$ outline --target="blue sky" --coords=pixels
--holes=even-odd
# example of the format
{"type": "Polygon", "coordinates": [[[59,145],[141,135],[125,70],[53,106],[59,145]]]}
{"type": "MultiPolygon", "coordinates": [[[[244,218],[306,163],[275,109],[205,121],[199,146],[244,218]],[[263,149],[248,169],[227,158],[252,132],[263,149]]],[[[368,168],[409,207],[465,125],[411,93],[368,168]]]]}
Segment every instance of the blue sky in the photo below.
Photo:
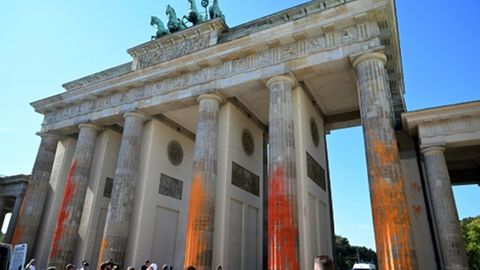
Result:
{"type": "MultiPolygon", "coordinates": [[[[57,0],[25,1],[1,0],[0,6],[0,175],[30,174],[40,139],[34,133],[40,129],[42,117],[29,106],[30,102],[62,92],[61,84],[75,79],[131,60],[127,49],[149,40],[155,30],[148,25],[151,14],[165,19],[164,11],[167,4],[174,6],[180,15],[187,11],[187,1],[143,0],[130,1],[102,0],[67,1],[57,0]]],[[[420,1],[397,1],[398,16],[406,89],[406,101],[409,110],[480,99],[480,90],[476,81],[480,75],[478,66],[480,62],[479,48],[480,2],[471,0],[447,1],[424,0],[420,1]]],[[[328,138],[335,218],[336,233],[347,236],[352,244],[374,247],[373,235],[362,134],[360,127],[332,132],[328,138]]],[[[228,26],[234,26],[306,1],[292,1],[251,0],[235,1],[220,0],[220,5],[227,18],[228,26]]],[[[476,186],[454,187],[456,199],[461,217],[480,215],[480,187],[476,186]]]]}

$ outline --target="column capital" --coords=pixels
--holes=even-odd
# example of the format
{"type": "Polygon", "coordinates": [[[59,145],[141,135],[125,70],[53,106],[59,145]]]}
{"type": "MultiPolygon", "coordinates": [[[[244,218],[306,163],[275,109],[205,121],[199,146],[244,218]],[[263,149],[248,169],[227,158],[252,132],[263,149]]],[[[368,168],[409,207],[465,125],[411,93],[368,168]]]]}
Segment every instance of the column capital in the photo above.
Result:
{"type": "Polygon", "coordinates": [[[365,61],[370,60],[379,60],[383,62],[383,64],[385,64],[387,60],[387,59],[386,55],[382,52],[367,52],[369,53],[365,53],[356,57],[352,57],[352,64],[355,69],[356,69],[359,64],[365,61]]]}
{"type": "Polygon", "coordinates": [[[287,84],[292,88],[293,88],[296,83],[295,79],[290,76],[286,75],[282,75],[278,76],[272,77],[271,78],[267,80],[266,84],[269,89],[272,85],[280,83],[287,84]]]}
{"type": "Polygon", "coordinates": [[[220,104],[223,103],[223,97],[216,93],[210,93],[208,94],[203,94],[198,96],[197,98],[197,102],[200,103],[201,101],[206,99],[215,100],[220,104]]]}
{"type": "Polygon", "coordinates": [[[94,129],[94,130],[98,132],[99,131],[102,129],[98,126],[92,123],[82,123],[78,125],[79,129],[86,128],[94,129]]]}
{"type": "Polygon", "coordinates": [[[146,121],[150,119],[150,116],[139,111],[134,111],[132,112],[128,112],[123,115],[124,119],[126,119],[128,117],[133,117],[141,119],[142,121],[146,121]]]}
{"type": "Polygon", "coordinates": [[[442,152],[442,154],[445,150],[445,145],[444,145],[438,144],[440,145],[421,145],[421,153],[424,154],[431,152],[442,152]]]}

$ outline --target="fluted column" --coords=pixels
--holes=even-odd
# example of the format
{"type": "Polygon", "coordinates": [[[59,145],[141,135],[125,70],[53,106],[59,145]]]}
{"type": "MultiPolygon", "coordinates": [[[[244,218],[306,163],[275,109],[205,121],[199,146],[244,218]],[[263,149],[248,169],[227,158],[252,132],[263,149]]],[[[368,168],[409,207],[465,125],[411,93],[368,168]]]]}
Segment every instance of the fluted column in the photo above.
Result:
{"type": "Polygon", "coordinates": [[[4,207],[5,200],[4,197],[0,196],[0,229],[3,225],[4,221],[5,218],[4,207]]]}
{"type": "Polygon", "coordinates": [[[24,196],[24,192],[23,192],[16,197],[9,224],[4,240],[4,242],[9,243],[11,243],[12,238],[17,222],[19,216],[23,198],[24,196]]]}
{"type": "Polygon", "coordinates": [[[451,183],[444,155],[444,146],[427,147],[422,149],[423,156],[428,179],[428,186],[431,196],[432,208],[439,241],[441,256],[444,265],[444,269],[449,270],[459,270],[463,269],[468,270],[468,262],[466,254],[465,244],[461,232],[458,214],[451,185],[451,183]]]}
{"type": "Polygon", "coordinates": [[[198,270],[208,270],[212,269],[213,243],[215,208],[215,200],[217,169],[218,127],[218,112],[221,101],[219,96],[211,94],[206,94],[198,97],[199,109],[194,153],[193,172],[188,214],[185,257],[184,267],[193,266],[198,270]]]}
{"type": "Polygon", "coordinates": [[[29,251],[33,250],[37,233],[43,212],[48,191],[50,177],[58,142],[58,137],[52,134],[46,133],[41,133],[41,142],[37,154],[30,178],[30,180],[22,203],[18,219],[12,239],[12,243],[14,244],[27,243],[29,251]]]}
{"type": "Polygon", "coordinates": [[[292,88],[295,83],[291,77],[285,76],[272,77],[266,82],[270,92],[269,101],[269,125],[268,194],[268,267],[271,270],[295,270],[299,269],[299,244],[298,225],[297,196],[296,187],[297,183],[296,176],[295,147],[292,96],[292,88]]]}
{"type": "Polygon", "coordinates": [[[136,112],[125,113],[125,120],[121,144],[117,161],[112,192],[101,246],[99,263],[107,259],[111,259],[122,266],[124,262],[134,203],[134,196],[138,182],[139,166],[139,161],[141,146],[142,135],[144,123],[148,118],[146,115],[136,112]]]}
{"type": "Polygon", "coordinates": [[[49,257],[49,261],[48,265],[56,266],[60,270],[73,259],[74,246],[78,233],[78,229],[83,209],[87,189],[91,163],[94,150],[95,141],[99,128],[92,124],[79,124],[80,129],[72,161],[67,175],[67,179],[52,241],[49,257]]]}
{"type": "Polygon", "coordinates": [[[387,270],[400,269],[418,269],[414,250],[412,230],[404,188],[404,180],[402,174],[398,148],[393,126],[393,117],[387,76],[385,68],[386,56],[381,53],[367,53],[357,58],[352,62],[356,70],[360,110],[367,158],[370,192],[379,269],[387,270]]]}

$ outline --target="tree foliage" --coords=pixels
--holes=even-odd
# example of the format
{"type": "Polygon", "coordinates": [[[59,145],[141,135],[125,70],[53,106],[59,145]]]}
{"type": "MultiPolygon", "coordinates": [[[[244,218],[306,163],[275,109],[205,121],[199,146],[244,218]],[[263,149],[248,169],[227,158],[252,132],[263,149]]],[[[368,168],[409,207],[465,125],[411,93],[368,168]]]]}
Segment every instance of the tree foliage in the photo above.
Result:
{"type": "Polygon", "coordinates": [[[480,216],[475,217],[471,217],[463,219],[460,223],[462,232],[466,245],[467,254],[469,262],[470,268],[472,270],[480,270],[480,216]]]}
{"type": "Polygon", "coordinates": [[[335,246],[336,262],[336,270],[351,270],[355,262],[357,262],[357,251],[359,257],[361,261],[374,263],[376,266],[377,262],[376,253],[371,249],[364,247],[355,246],[351,246],[347,238],[340,236],[336,236],[335,246]]]}

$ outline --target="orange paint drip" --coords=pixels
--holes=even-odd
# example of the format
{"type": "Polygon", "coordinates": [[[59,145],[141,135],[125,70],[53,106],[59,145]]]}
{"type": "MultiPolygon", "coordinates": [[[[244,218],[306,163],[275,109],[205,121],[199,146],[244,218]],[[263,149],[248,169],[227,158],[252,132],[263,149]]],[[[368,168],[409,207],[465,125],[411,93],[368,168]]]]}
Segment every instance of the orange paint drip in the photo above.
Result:
{"type": "Polygon", "coordinates": [[[202,178],[198,175],[193,177],[189,206],[188,219],[187,223],[186,244],[185,254],[184,267],[185,268],[189,266],[196,266],[198,259],[204,254],[206,247],[200,244],[205,241],[203,241],[203,233],[205,229],[205,225],[202,221],[204,209],[204,203],[205,193],[202,187],[202,178]]]}
{"type": "MultiPolygon", "coordinates": [[[[23,224],[19,222],[16,226],[12,237],[11,244],[14,245],[25,242],[24,241],[22,238],[23,238],[23,224]]],[[[25,204],[29,199],[31,190],[27,190],[22,203],[19,214],[19,218],[22,219],[24,218],[24,213],[23,215],[25,204]]]]}
{"type": "MultiPolygon", "coordinates": [[[[20,223],[19,225],[17,225],[14,231],[11,242],[12,246],[13,246],[25,241],[22,241],[23,232],[23,228],[20,223]]],[[[19,216],[23,216],[22,215],[21,211],[19,216]]]]}
{"type": "Polygon", "coordinates": [[[398,152],[397,146],[393,142],[390,147],[385,144],[378,141],[372,141],[374,156],[376,162],[372,162],[376,166],[370,166],[369,171],[372,179],[371,184],[372,208],[374,220],[374,225],[379,263],[385,270],[402,269],[408,270],[415,269],[414,264],[414,257],[412,243],[410,238],[411,226],[404,190],[404,181],[400,175],[401,172],[399,167],[398,152]],[[396,176],[396,180],[391,178],[396,176]]]}
{"type": "Polygon", "coordinates": [[[59,243],[62,238],[64,228],[64,224],[70,215],[70,214],[67,208],[70,202],[71,201],[76,190],[76,184],[73,180],[73,176],[77,168],[77,161],[74,161],[71,166],[67,175],[67,180],[65,188],[61,206],[56,226],[54,235],[50,254],[50,258],[57,256],[60,251],[59,247],[59,243]]]}
{"type": "Polygon", "coordinates": [[[97,269],[100,269],[100,265],[104,262],[104,252],[108,245],[108,240],[106,239],[102,239],[100,249],[98,256],[97,269]]]}
{"type": "Polygon", "coordinates": [[[272,270],[281,270],[285,269],[292,270],[298,270],[299,266],[296,248],[298,229],[294,221],[295,219],[293,209],[294,205],[291,200],[296,196],[291,196],[286,189],[286,179],[283,167],[277,167],[274,171],[269,182],[268,215],[268,242],[269,248],[268,267],[272,270]]]}

